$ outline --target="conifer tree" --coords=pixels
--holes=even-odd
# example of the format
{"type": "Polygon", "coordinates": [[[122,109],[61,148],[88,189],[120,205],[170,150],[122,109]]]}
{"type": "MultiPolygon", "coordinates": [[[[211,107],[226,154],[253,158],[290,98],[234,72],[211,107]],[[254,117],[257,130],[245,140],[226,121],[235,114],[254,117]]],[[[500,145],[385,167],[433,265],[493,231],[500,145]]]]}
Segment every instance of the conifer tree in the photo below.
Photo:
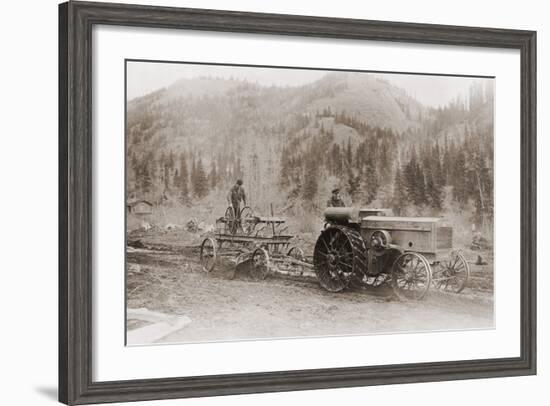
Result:
{"type": "Polygon", "coordinates": [[[206,173],[203,166],[202,160],[199,156],[198,162],[197,160],[194,173],[195,173],[193,180],[193,191],[196,198],[202,198],[206,196],[208,192],[208,181],[206,173]]]}
{"type": "Polygon", "coordinates": [[[170,171],[174,170],[175,166],[175,161],[174,152],[171,150],[170,150],[167,161],[167,164],[170,171]]]}
{"type": "Polygon", "coordinates": [[[356,202],[359,192],[360,192],[361,180],[360,176],[355,174],[352,168],[348,166],[347,173],[347,185],[346,189],[352,200],[352,202],[356,202]]]}
{"type": "Polygon", "coordinates": [[[141,177],[140,175],[141,181],[141,188],[142,192],[144,195],[148,195],[151,191],[152,186],[152,182],[150,170],[150,165],[149,161],[145,160],[142,162],[141,169],[141,177]]]}
{"type": "Polygon", "coordinates": [[[437,183],[435,174],[433,170],[430,166],[427,166],[425,171],[426,183],[426,199],[431,208],[435,209],[437,211],[441,210],[442,204],[442,192],[440,187],[437,183]]]}
{"type": "Polygon", "coordinates": [[[130,162],[130,166],[133,172],[134,178],[136,181],[138,177],[139,163],[135,150],[132,154],[130,162]]]}
{"type": "Polygon", "coordinates": [[[332,163],[332,167],[333,171],[332,174],[338,177],[342,176],[343,171],[342,160],[342,155],[340,150],[340,146],[338,144],[334,144],[332,148],[331,157],[332,163]]]}
{"type": "Polygon", "coordinates": [[[281,153],[280,165],[279,186],[283,189],[287,189],[290,185],[290,180],[292,168],[291,165],[291,161],[289,156],[288,151],[284,146],[281,153]]]}
{"type": "Polygon", "coordinates": [[[208,177],[211,189],[215,189],[217,187],[218,181],[218,173],[215,160],[212,160],[210,172],[208,177]]]}
{"type": "Polygon", "coordinates": [[[431,166],[433,173],[435,183],[440,189],[444,186],[445,182],[445,176],[441,161],[441,154],[438,142],[436,142],[432,150],[432,155],[431,166]]]}
{"type": "Polygon", "coordinates": [[[346,150],[346,163],[348,167],[351,167],[353,160],[353,153],[350,139],[349,138],[347,143],[346,150]]]}
{"type": "Polygon", "coordinates": [[[163,171],[164,187],[164,191],[168,191],[170,188],[170,171],[167,162],[164,163],[163,171]]]}
{"type": "Polygon", "coordinates": [[[490,171],[486,162],[486,158],[479,149],[472,159],[473,163],[472,176],[475,186],[471,192],[473,198],[475,209],[475,220],[480,226],[484,226],[487,220],[492,218],[492,212],[493,208],[492,203],[492,177],[489,175],[490,171]]]}
{"type": "Polygon", "coordinates": [[[407,192],[407,195],[411,203],[418,205],[419,203],[418,186],[417,188],[418,180],[418,166],[415,149],[413,148],[409,161],[405,167],[404,172],[405,188],[407,192]]]}
{"type": "Polygon", "coordinates": [[[318,189],[318,170],[316,162],[314,159],[310,159],[306,162],[304,183],[303,192],[303,199],[309,201],[313,200],[317,193],[318,189]]]}
{"type": "Polygon", "coordinates": [[[465,154],[462,149],[458,151],[455,159],[451,176],[452,178],[451,183],[453,187],[452,194],[453,192],[453,199],[458,202],[463,207],[467,201],[466,186],[467,175],[466,170],[466,165],[465,154]]]}
{"type": "Polygon", "coordinates": [[[399,165],[396,168],[394,178],[394,184],[392,204],[394,212],[398,215],[403,215],[405,209],[409,202],[406,187],[406,183],[404,175],[399,165]]]}
{"type": "Polygon", "coordinates": [[[417,172],[416,179],[417,177],[416,184],[416,205],[419,206],[428,204],[428,199],[426,191],[426,177],[424,172],[424,168],[421,165],[417,164],[416,169],[416,174],[417,172]]]}
{"type": "Polygon", "coordinates": [[[185,157],[185,154],[182,153],[180,156],[180,166],[178,178],[178,184],[180,195],[180,201],[183,203],[187,203],[189,196],[189,177],[187,165],[185,157]]]}
{"type": "Polygon", "coordinates": [[[378,153],[378,172],[380,176],[380,180],[385,183],[389,182],[391,178],[391,164],[390,157],[389,146],[387,142],[387,137],[382,139],[378,153]]]}
{"type": "Polygon", "coordinates": [[[192,159],[191,169],[190,176],[190,188],[194,196],[196,196],[197,174],[197,164],[195,156],[193,154],[192,159]]]}
{"type": "Polygon", "coordinates": [[[365,169],[362,174],[361,179],[361,186],[363,198],[363,203],[367,205],[371,203],[375,199],[380,185],[379,182],[379,176],[377,172],[376,168],[371,160],[368,160],[365,165],[365,169]]]}

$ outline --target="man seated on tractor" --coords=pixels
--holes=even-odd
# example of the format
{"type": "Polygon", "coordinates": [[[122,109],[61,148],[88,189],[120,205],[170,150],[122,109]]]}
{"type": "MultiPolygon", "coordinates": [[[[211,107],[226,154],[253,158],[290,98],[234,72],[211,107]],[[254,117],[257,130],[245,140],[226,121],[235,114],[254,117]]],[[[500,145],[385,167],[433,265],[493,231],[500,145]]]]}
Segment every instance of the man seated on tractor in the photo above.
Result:
{"type": "Polygon", "coordinates": [[[339,194],[340,188],[336,188],[332,190],[332,194],[331,198],[327,201],[327,207],[346,207],[346,206],[343,200],[340,196],[339,194]]]}
{"type": "Polygon", "coordinates": [[[238,179],[235,185],[232,186],[228,194],[227,199],[228,203],[233,207],[234,214],[236,219],[240,219],[240,202],[242,201],[244,206],[246,206],[246,195],[243,186],[243,181],[240,179],[238,179]]]}

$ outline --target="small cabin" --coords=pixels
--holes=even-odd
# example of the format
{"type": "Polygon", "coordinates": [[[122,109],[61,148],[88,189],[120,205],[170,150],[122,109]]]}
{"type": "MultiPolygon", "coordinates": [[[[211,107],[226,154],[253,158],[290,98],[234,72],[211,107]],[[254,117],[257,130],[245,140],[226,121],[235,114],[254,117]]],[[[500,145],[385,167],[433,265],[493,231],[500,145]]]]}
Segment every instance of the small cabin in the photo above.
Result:
{"type": "Polygon", "coordinates": [[[146,200],[133,200],[127,202],[127,214],[143,215],[147,215],[152,214],[153,204],[146,200]]]}

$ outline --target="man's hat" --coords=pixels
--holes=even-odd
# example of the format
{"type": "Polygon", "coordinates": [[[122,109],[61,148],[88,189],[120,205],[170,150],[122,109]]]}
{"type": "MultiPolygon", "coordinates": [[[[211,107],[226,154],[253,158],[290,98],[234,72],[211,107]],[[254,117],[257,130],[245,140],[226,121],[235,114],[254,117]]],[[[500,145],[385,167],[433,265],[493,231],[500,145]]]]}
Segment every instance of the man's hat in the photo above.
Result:
{"type": "Polygon", "coordinates": [[[336,188],[332,190],[333,195],[334,193],[338,193],[340,190],[340,188],[336,188]]]}
{"type": "Polygon", "coordinates": [[[242,185],[243,183],[244,182],[240,179],[238,179],[236,183],[239,185],[242,185]]]}

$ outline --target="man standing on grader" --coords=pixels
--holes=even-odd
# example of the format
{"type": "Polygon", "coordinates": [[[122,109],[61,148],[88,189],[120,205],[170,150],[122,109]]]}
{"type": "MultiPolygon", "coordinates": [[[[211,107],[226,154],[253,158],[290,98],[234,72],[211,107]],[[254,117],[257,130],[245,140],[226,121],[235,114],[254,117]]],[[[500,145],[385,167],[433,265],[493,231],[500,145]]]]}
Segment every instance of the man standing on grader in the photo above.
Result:
{"type": "Polygon", "coordinates": [[[243,181],[240,179],[238,179],[235,185],[232,186],[227,196],[227,201],[233,208],[235,219],[240,219],[240,202],[242,201],[244,206],[246,206],[246,195],[243,186],[243,181]]]}

